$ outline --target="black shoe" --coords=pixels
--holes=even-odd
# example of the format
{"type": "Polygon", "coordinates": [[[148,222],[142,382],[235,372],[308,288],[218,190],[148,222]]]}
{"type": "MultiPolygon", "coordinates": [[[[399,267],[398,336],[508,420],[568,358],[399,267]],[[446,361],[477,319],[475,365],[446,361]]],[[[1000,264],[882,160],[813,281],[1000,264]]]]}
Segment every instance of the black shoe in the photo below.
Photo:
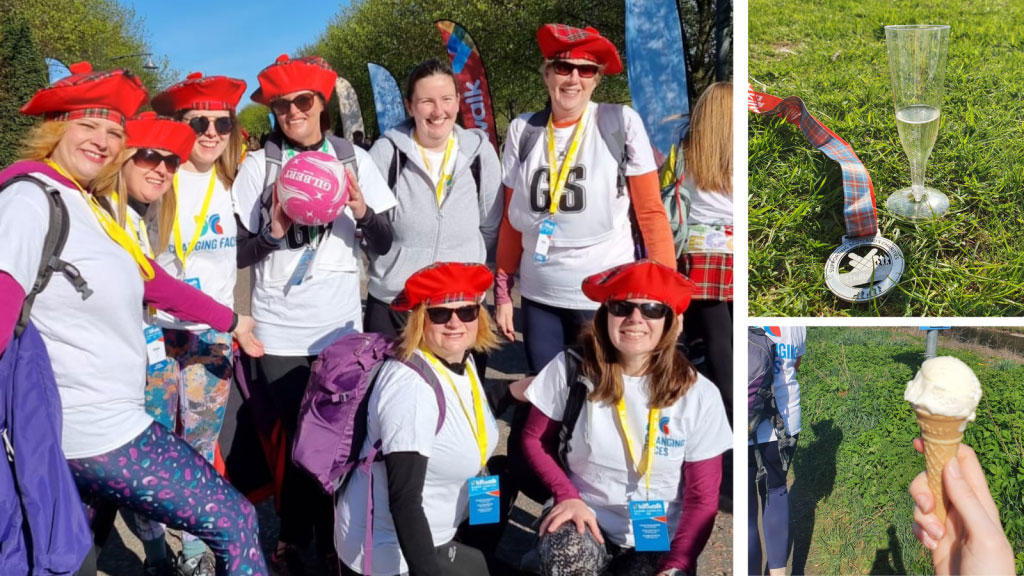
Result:
{"type": "Polygon", "coordinates": [[[169,550],[167,555],[162,560],[152,564],[147,560],[144,562],[143,571],[144,576],[177,576],[176,568],[176,564],[172,554],[169,550]]]}

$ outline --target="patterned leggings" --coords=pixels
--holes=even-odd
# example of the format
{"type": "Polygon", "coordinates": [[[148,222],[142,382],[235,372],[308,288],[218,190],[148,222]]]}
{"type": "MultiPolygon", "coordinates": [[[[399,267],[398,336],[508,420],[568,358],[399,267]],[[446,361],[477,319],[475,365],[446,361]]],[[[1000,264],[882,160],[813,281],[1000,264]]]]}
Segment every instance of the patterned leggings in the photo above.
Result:
{"type": "Polygon", "coordinates": [[[654,576],[657,572],[662,553],[652,552],[638,552],[631,548],[621,548],[612,544],[605,535],[605,545],[600,545],[588,530],[581,535],[573,522],[566,522],[554,532],[543,535],[538,544],[542,576],[572,576],[595,575],[624,576],[654,576]]]}
{"type": "MultiPolygon", "coordinates": [[[[214,461],[217,442],[223,423],[232,374],[232,338],[230,334],[210,329],[195,333],[185,330],[163,329],[168,361],[150,368],[147,374],[146,399],[146,411],[167,429],[175,431],[210,462],[214,461]]],[[[137,517],[135,525],[137,535],[144,540],[152,540],[163,537],[164,531],[160,523],[137,517]]],[[[185,542],[197,540],[196,536],[186,533],[181,536],[185,542]]]]}
{"type": "Polygon", "coordinates": [[[217,558],[217,572],[218,576],[263,575],[268,573],[260,546],[256,513],[253,505],[224,480],[202,456],[159,424],[153,423],[142,433],[127,444],[100,456],[68,460],[71,470],[84,501],[102,499],[119,507],[195,535],[207,543],[217,558]]]}

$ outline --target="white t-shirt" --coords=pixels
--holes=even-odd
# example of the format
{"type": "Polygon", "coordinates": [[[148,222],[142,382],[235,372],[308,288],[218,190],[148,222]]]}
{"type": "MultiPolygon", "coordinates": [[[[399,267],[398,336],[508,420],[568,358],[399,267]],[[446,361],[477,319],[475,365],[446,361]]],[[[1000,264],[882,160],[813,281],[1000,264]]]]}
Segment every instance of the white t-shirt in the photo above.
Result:
{"type": "MultiPolygon", "coordinates": [[[[167,249],[156,257],[158,264],[172,276],[180,280],[198,279],[200,290],[228,308],[233,308],[233,297],[237,267],[236,250],[237,230],[231,193],[218,178],[214,178],[214,186],[209,207],[202,225],[201,233],[186,259],[187,263],[184,270],[174,245],[175,239],[172,232],[167,249]]],[[[179,185],[176,196],[178,224],[183,253],[192,243],[212,175],[211,171],[199,173],[182,169],[177,172],[179,185]]],[[[179,321],[169,314],[159,310],[155,316],[155,324],[165,328],[189,330],[196,332],[210,329],[206,324],[179,321]]],[[[151,233],[156,232],[156,227],[152,226],[151,233]]]]}
{"type": "MultiPolygon", "coordinates": [[[[144,393],[146,369],[146,346],[143,331],[143,281],[135,262],[126,251],[107,236],[79,191],[53,181],[37,173],[59,190],[69,212],[69,233],[60,258],[77,268],[94,293],[84,301],[65,276],[55,273],[33,303],[31,317],[47,348],[62,403],[62,446],[66,457],[72,459],[101,455],[122,446],[140,434],[152,421],[145,411],[144,393]]],[[[12,276],[27,294],[35,282],[49,221],[49,203],[43,193],[31,182],[14,183],[0,195],[0,270],[12,276]]]]}
{"type": "MultiPolygon", "coordinates": [[[[546,263],[533,260],[542,220],[549,218],[547,142],[546,131],[533,145],[524,163],[519,162],[519,141],[530,114],[521,115],[510,124],[503,153],[504,184],[514,190],[509,209],[510,224],[522,233],[523,252],[520,269],[520,289],[523,296],[534,301],[566,309],[593,310],[600,305],[585,297],[580,289],[583,278],[634,259],[634,249],[628,213],[630,204],[628,192],[624,190],[620,196],[617,184],[617,164],[598,130],[597,122],[598,104],[590,103],[577,159],[568,177],[558,212],[554,217],[556,227],[546,263]]],[[[639,115],[627,106],[623,106],[627,161],[626,176],[633,176],[655,171],[656,165],[650,143],[639,115]]],[[[574,127],[555,128],[555,148],[561,164],[568,149],[574,127]]]]}
{"type": "MultiPolygon", "coordinates": [[[[777,404],[788,432],[792,435],[801,431],[801,410],[799,398],[799,386],[796,376],[796,366],[798,359],[806,353],[806,327],[772,326],[765,326],[766,333],[775,344],[776,356],[774,367],[774,392],[777,404]]],[[[777,440],[777,435],[768,421],[764,421],[758,426],[757,437],[759,443],[777,440]]]]}
{"type": "Polygon", "coordinates": [[[696,189],[691,195],[691,203],[688,221],[691,224],[718,225],[732,225],[734,216],[733,201],[732,195],[696,189]]]}
{"type": "MultiPolygon", "coordinates": [[[[284,245],[253,266],[251,314],[257,323],[255,334],[263,342],[266,354],[285,356],[315,355],[340,336],[362,330],[359,276],[359,247],[355,239],[356,223],[347,207],[332,224],[329,233],[322,235],[307,278],[300,285],[288,286],[288,281],[307,248],[309,227],[294,225],[286,236],[284,245]]],[[[237,202],[236,213],[251,235],[260,233],[261,194],[263,190],[266,166],[265,150],[249,152],[232,187],[237,202]]],[[[395,207],[396,200],[368,153],[359,147],[354,147],[359,185],[367,205],[379,214],[395,207]]]]}
{"type": "MultiPolygon", "coordinates": [[[[615,406],[587,401],[582,409],[570,440],[568,457],[569,477],[582,499],[594,511],[601,529],[618,546],[633,547],[634,541],[628,507],[631,500],[664,500],[668,506],[668,522],[670,537],[674,534],[682,510],[681,487],[683,462],[696,462],[714,457],[733,447],[732,436],[720,394],[713,383],[699,375],[692,388],[672,406],[661,410],[653,466],[650,470],[650,495],[646,494],[645,481],[636,471],[635,464],[628,462],[628,453],[620,433],[615,406]]],[[[525,393],[533,405],[551,419],[562,421],[568,392],[563,351],[541,371],[525,393]]],[[[647,377],[624,376],[623,380],[628,425],[636,450],[644,451],[648,413],[647,377]]]]}
{"type": "MultiPolygon", "coordinates": [[[[433,187],[436,193],[437,184],[442,174],[441,169],[441,165],[444,159],[444,149],[434,151],[417,147],[426,158],[428,162],[427,166],[433,187]]],[[[448,162],[445,166],[445,173],[452,174],[455,166],[459,146],[456,138],[450,156],[448,162]]],[[[442,193],[447,196],[447,189],[442,193]]]]}
{"type": "MultiPolygon", "coordinates": [[[[439,377],[446,403],[445,419],[440,431],[435,435],[439,413],[437,398],[432,388],[415,372],[400,362],[388,361],[381,369],[374,389],[368,400],[367,437],[360,454],[365,457],[374,443],[381,439],[383,453],[416,452],[429,458],[422,497],[423,506],[435,547],[451,541],[458,527],[468,516],[468,480],[481,472],[480,456],[473,430],[460,405],[460,396],[471,416],[473,412],[471,384],[468,374],[462,376],[446,370],[458,390],[457,395],[443,375],[439,377]]],[[[368,477],[362,469],[357,469],[337,502],[335,539],[338,555],[353,571],[362,571],[368,477]]],[[[407,572],[408,567],[401,551],[389,506],[386,465],[381,461],[373,464],[373,574],[395,574],[407,572]]],[[[487,457],[494,453],[499,435],[497,425],[480,388],[487,434],[487,457]]]]}

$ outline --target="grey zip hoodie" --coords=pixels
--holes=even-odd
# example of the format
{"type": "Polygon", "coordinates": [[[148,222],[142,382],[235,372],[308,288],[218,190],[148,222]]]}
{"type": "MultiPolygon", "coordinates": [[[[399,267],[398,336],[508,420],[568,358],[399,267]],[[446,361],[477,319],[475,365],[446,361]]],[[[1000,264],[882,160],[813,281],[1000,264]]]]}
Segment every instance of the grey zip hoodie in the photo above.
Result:
{"type": "Polygon", "coordinates": [[[396,181],[392,190],[399,205],[387,213],[392,224],[394,239],[390,252],[370,259],[368,292],[376,298],[389,304],[403,288],[406,280],[415,272],[437,261],[482,263],[493,261],[505,198],[499,159],[485,134],[478,130],[468,130],[456,125],[454,130],[458,145],[452,187],[439,208],[436,201],[435,190],[413,137],[414,120],[410,118],[389,131],[373,145],[369,153],[387,181],[396,181]],[[392,163],[396,148],[405,156],[401,171],[395,180],[392,163]],[[476,156],[480,157],[480,187],[474,180],[470,167],[476,156]]]}

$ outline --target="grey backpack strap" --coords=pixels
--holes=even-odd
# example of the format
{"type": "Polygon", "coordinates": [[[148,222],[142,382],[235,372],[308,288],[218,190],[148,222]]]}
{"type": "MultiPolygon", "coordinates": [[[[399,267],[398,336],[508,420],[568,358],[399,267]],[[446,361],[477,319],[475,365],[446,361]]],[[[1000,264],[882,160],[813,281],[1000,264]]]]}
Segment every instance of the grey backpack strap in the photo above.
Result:
{"type": "Polygon", "coordinates": [[[626,150],[625,122],[621,105],[617,104],[599,103],[597,110],[597,123],[598,131],[616,162],[617,166],[617,178],[618,196],[622,196],[626,189],[626,169],[628,161],[626,150]]]}
{"type": "Polygon", "coordinates": [[[273,201],[273,191],[282,165],[283,151],[281,135],[275,132],[267,140],[263,148],[265,152],[265,176],[263,188],[260,199],[260,230],[254,231],[258,233],[262,231],[263,227],[269,225],[271,220],[270,213],[273,201]]]}
{"type": "Polygon", "coordinates": [[[0,191],[17,182],[32,182],[46,195],[49,205],[49,221],[40,260],[40,265],[33,285],[26,295],[15,327],[14,336],[19,337],[27,326],[35,297],[46,287],[53,273],[58,272],[65,276],[84,300],[92,295],[92,291],[76,267],[64,261],[60,257],[69,232],[69,216],[67,208],[58,190],[43,181],[29,175],[23,175],[14,177],[0,185],[0,191]]]}
{"type": "Polygon", "coordinates": [[[550,113],[550,109],[546,108],[533,114],[529,117],[519,139],[518,156],[520,164],[524,162],[532,148],[545,132],[546,127],[550,113]]]}
{"type": "Polygon", "coordinates": [[[335,152],[336,157],[346,166],[351,168],[354,175],[358,177],[359,173],[355,153],[354,145],[347,139],[332,134],[328,134],[327,138],[335,152]]]}
{"type": "Polygon", "coordinates": [[[439,411],[435,434],[439,433],[446,417],[446,403],[443,390],[439,381],[432,367],[420,356],[414,354],[402,363],[413,370],[431,386],[435,394],[438,405],[439,411]]]}

